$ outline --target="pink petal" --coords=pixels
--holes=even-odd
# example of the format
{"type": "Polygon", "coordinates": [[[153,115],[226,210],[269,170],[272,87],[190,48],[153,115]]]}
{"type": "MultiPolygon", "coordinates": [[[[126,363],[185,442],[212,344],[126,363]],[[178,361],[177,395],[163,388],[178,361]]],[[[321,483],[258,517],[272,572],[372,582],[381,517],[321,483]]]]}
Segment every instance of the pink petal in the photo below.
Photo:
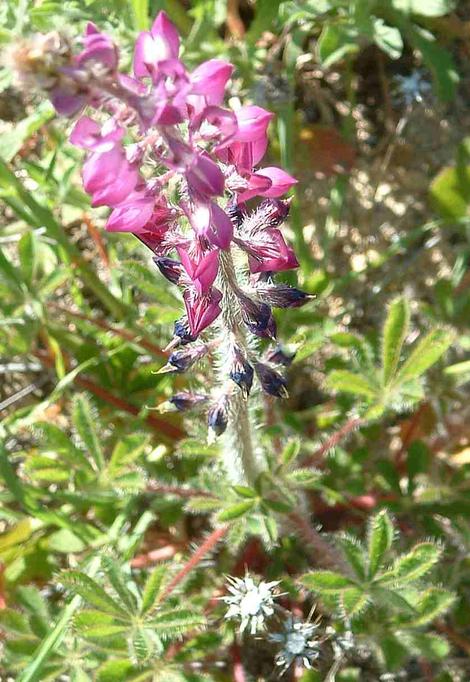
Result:
{"type": "Polygon", "coordinates": [[[261,196],[272,198],[281,196],[291,189],[298,181],[282,169],[275,167],[268,167],[257,170],[257,175],[265,177],[271,180],[271,186],[265,191],[261,193],[261,196]]]}
{"type": "Polygon", "coordinates": [[[265,135],[270,122],[274,115],[266,110],[255,105],[251,105],[242,107],[235,112],[238,125],[238,130],[235,136],[235,140],[239,142],[252,142],[259,139],[265,135]]]}

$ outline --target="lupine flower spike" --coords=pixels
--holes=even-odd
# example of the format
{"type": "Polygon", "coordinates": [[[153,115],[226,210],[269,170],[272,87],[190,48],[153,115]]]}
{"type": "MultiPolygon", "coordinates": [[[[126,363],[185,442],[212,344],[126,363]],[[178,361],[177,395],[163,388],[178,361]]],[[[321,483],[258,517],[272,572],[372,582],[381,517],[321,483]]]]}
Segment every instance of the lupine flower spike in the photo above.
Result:
{"type": "MultiPolygon", "coordinates": [[[[132,76],[119,71],[119,50],[111,38],[89,22],[78,51],[57,32],[17,44],[10,57],[18,81],[45,89],[59,114],[76,119],[69,140],[87,153],[81,176],[93,206],[108,206],[111,211],[105,227],[110,232],[131,232],[152,251],[155,264],[164,277],[181,289],[185,312],[175,323],[172,353],[164,371],[183,372],[202,359],[210,349],[213,329],[224,339],[219,352],[226,358],[226,386],[209,408],[209,424],[217,435],[225,430],[236,392],[246,400],[256,376],[261,387],[272,396],[286,397],[286,381],[272,365],[289,364],[278,354],[260,363],[251,337],[274,339],[277,331],[271,308],[301,307],[310,297],[296,288],[274,283],[274,273],[298,267],[296,256],[279,229],[289,213],[289,201],[280,199],[297,181],[281,168],[260,165],[268,146],[267,130],[273,114],[255,105],[241,106],[235,110],[224,107],[224,91],[235,67],[225,61],[211,58],[190,72],[180,58],[180,40],[176,29],[163,11],[159,13],[151,29],[138,35],[134,52],[132,76]]],[[[174,399],[172,406],[182,409],[201,404],[200,395],[174,399]]]]}

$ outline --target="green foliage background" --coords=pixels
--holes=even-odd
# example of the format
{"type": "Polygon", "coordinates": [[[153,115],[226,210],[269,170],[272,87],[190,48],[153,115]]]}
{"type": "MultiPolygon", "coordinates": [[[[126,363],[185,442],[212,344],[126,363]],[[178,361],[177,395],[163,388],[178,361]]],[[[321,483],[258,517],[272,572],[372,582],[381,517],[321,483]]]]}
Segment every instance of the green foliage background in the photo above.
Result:
{"type": "MultiPolygon", "coordinates": [[[[425,219],[397,230],[387,245],[357,268],[341,269],[344,227],[360,159],[372,158],[380,172],[370,214],[380,205],[379,183],[392,181],[393,155],[404,141],[405,128],[431,112],[449,122],[469,80],[461,59],[470,50],[469,3],[446,0],[258,0],[229,3],[224,0],[5,0],[0,8],[0,44],[5,47],[30,33],[64,29],[74,38],[91,19],[120,43],[123,68],[129,66],[135,37],[161,8],[166,10],[184,36],[184,59],[190,67],[211,57],[229,58],[236,66],[231,95],[274,109],[277,119],[271,130],[272,160],[299,176],[288,229],[302,265],[290,279],[317,296],[312,304],[278,316],[279,338],[298,353],[289,372],[290,399],[284,403],[265,402],[257,408],[261,440],[270,464],[254,488],[230,485],[221,465],[218,442],[208,446],[204,422],[156,411],[176,390],[208,383],[207,366],[187,376],[158,374],[182,304],[178,292],[162,280],[133,236],[104,233],[105,209],[92,210],[79,182],[82,154],[67,143],[68,126],[38,94],[16,92],[7,62],[0,72],[0,372],[0,676],[17,680],[117,681],[122,680],[231,680],[239,663],[246,679],[276,679],[274,651],[237,634],[236,624],[223,622],[224,575],[248,571],[282,582],[285,607],[307,616],[314,602],[327,632],[317,671],[306,671],[300,679],[339,681],[393,679],[460,682],[470,679],[469,514],[470,510],[469,349],[469,143],[464,122],[437,173],[428,173],[424,194],[404,193],[405,214],[422,201],[425,219]],[[336,569],[327,569],[292,522],[301,498],[312,528],[318,527],[344,560],[336,569]],[[433,87],[425,102],[403,102],[394,76],[412,74],[416,68],[433,87]],[[443,245],[449,267],[429,273],[412,264],[436,243],[443,245]],[[368,68],[382,79],[377,114],[367,109],[368,68]],[[364,152],[359,115],[375,121],[371,158],[364,152]],[[221,531],[200,561],[178,573],[215,527],[221,531]],[[355,646],[339,654],[332,644],[351,631],[355,646]],[[316,183],[322,183],[323,201],[308,200],[316,183]],[[410,296],[410,281],[423,282],[410,296]]],[[[417,143],[411,153],[424,159],[425,147],[417,143]]],[[[353,229],[367,232],[365,216],[353,229]]]]}

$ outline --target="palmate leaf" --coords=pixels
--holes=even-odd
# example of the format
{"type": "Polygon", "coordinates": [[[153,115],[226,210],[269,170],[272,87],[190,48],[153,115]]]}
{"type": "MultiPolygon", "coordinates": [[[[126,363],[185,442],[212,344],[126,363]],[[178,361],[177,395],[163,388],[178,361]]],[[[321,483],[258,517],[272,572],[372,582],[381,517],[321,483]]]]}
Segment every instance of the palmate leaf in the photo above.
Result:
{"type": "Polygon", "coordinates": [[[77,633],[84,637],[94,639],[102,639],[124,634],[128,628],[127,624],[118,623],[113,615],[96,610],[85,609],[77,613],[73,621],[74,627],[77,633]]]}
{"type": "Polygon", "coordinates": [[[113,588],[123,603],[130,612],[136,612],[137,606],[137,601],[135,596],[127,586],[122,572],[115,561],[110,556],[103,556],[101,560],[102,566],[113,588]]]}
{"type": "Polygon", "coordinates": [[[172,609],[171,611],[161,612],[151,619],[150,627],[163,638],[171,638],[183,634],[192,628],[199,627],[205,624],[205,618],[201,615],[185,609],[172,609]]]}
{"type": "Polygon", "coordinates": [[[369,578],[373,579],[382,564],[386,554],[391,547],[393,541],[394,533],[393,525],[387,513],[382,511],[370,520],[368,534],[369,573],[369,578]]]}
{"type": "Polygon", "coordinates": [[[164,582],[168,572],[167,566],[163,565],[155,568],[149,576],[146,581],[142,595],[141,612],[143,614],[150,612],[155,606],[159,596],[161,593],[164,582]]]}
{"type": "Polygon", "coordinates": [[[450,649],[449,643],[443,638],[432,633],[416,632],[409,632],[401,631],[399,634],[400,638],[410,650],[426,659],[437,660],[445,659],[448,656],[450,649]]]}
{"type": "Polygon", "coordinates": [[[405,298],[399,298],[391,303],[384,326],[382,344],[382,369],[383,383],[388,384],[395,372],[399,362],[404,341],[408,332],[410,316],[409,306],[405,298]]]}
{"type": "Polygon", "coordinates": [[[360,588],[348,588],[341,593],[339,601],[342,610],[347,617],[351,618],[359,614],[367,607],[370,602],[370,596],[360,588]]]}
{"type": "Polygon", "coordinates": [[[83,443],[87,449],[90,456],[95,463],[99,471],[105,468],[105,461],[94,420],[94,414],[89,400],[83,395],[79,395],[74,398],[73,413],[73,423],[83,443]]]}
{"type": "Polygon", "coordinates": [[[419,377],[430,367],[437,362],[440,358],[450,347],[454,339],[454,335],[450,330],[443,328],[436,328],[430,332],[422,339],[418,343],[406,361],[402,366],[396,376],[396,383],[401,384],[419,377]]]}
{"type": "Polygon", "coordinates": [[[413,618],[406,621],[406,625],[410,627],[417,627],[425,625],[444,613],[451,607],[455,600],[455,595],[444,588],[435,587],[431,587],[423,593],[416,607],[416,614],[413,618]]]}
{"type": "Polygon", "coordinates": [[[326,570],[324,571],[316,571],[303,575],[300,580],[306,587],[320,594],[339,594],[348,588],[355,587],[354,581],[336,572],[326,570]]]}
{"type": "Polygon", "coordinates": [[[61,582],[92,605],[97,609],[116,616],[125,621],[128,621],[128,614],[124,608],[118,603],[94,580],[82,572],[69,570],[62,572],[60,578],[61,582]]]}
{"type": "Polygon", "coordinates": [[[392,568],[378,577],[377,582],[383,585],[396,585],[409,583],[422,578],[438,561],[442,553],[442,548],[436,544],[431,542],[425,542],[417,545],[408,553],[397,558],[392,568]]]}
{"type": "Polygon", "coordinates": [[[124,659],[107,661],[99,668],[96,674],[96,682],[130,682],[134,679],[134,675],[142,675],[142,669],[137,669],[129,659],[124,659]]]}
{"type": "Polygon", "coordinates": [[[371,399],[377,395],[378,389],[367,377],[345,370],[333,370],[328,376],[326,380],[326,385],[329,389],[360,396],[371,399]]]}
{"type": "Polygon", "coordinates": [[[366,576],[366,552],[361,542],[352,536],[345,534],[338,539],[338,542],[347,560],[360,580],[365,580],[366,576]]]}

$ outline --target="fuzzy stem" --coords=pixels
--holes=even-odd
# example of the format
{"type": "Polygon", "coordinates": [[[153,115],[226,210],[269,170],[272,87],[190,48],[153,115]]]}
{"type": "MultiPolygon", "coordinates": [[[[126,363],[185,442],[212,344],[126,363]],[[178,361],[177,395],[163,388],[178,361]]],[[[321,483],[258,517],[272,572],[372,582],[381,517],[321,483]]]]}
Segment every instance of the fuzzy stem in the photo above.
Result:
{"type": "Polygon", "coordinates": [[[174,577],[166,587],[159,601],[165,601],[175,589],[198,565],[208,553],[212,551],[228,531],[230,526],[228,525],[218,527],[213,531],[193,554],[186,564],[183,567],[174,577]]]}
{"type": "MultiPolygon", "coordinates": [[[[255,449],[254,427],[246,399],[238,388],[230,385],[227,390],[231,391],[229,420],[226,432],[223,437],[223,445],[222,449],[225,468],[229,476],[234,483],[246,483],[252,486],[263,467],[261,460],[255,449]]],[[[230,369],[227,364],[232,356],[231,347],[235,341],[245,353],[248,349],[248,343],[238,300],[234,292],[238,288],[238,284],[231,252],[225,251],[220,253],[218,284],[222,293],[221,308],[221,314],[219,320],[219,334],[220,338],[219,357],[219,374],[222,391],[227,384],[227,379],[230,369]]]]}
{"type": "Polygon", "coordinates": [[[310,555],[315,564],[323,568],[331,570],[339,571],[346,575],[351,575],[351,569],[344,559],[341,552],[326,540],[322,536],[310,523],[305,514],[294,512],[290,512],[287,517],[289,521],[296,529],[299,537],[304,543],[306,553],[310,555]]]}

